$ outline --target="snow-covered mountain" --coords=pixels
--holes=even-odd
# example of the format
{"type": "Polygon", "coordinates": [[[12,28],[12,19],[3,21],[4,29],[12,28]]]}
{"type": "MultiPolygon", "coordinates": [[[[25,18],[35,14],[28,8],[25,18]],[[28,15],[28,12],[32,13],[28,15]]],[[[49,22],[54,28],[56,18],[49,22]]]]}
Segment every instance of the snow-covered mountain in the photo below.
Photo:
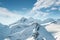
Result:
{"type": "Polygon", "coordinates": [[[22,24],[28,24],[34,22],[42,23],[43,22],[39,19],[35,19],[31,17],[29,18],[22,17],[21,19],[14,23],[10,25],[11,27],[11,25],[22,24]]]}
{"type": "Polygon", "coordinates": [[[60,38],[59,35],[56,34],[59,34],[60,30],[59,32],[60,28],[60,20],[59,19],[55,20],[51,18],[48,18],[43,21],[42,21],[39,19],[35,19],[31,17],[29,18],[22,17],[21,19],[14,23],[9,25],[9,26],[4,25],[0,24],[0,39],[3,40],[3,39],[6,40],[58,40],[60,38]]]}
{"type": "Polygon", "coordinates": [[[15,25],[10,28],[11,30],[11,34],[14,33],[19,32],[28,27],[30,26],[27,24],[28,25],[24,24],[17,24],[15,25]]]}
{"type": "Polygon", "coordinates": [[[49,40],[55,40],[53,36],[42,26],[37,23],[32,23],[30,26],[19,32],[14,33],[8,36],[9,39],[10,37],[10,40],[31,40],[29,38],[32,37],[34,38],[32,40],[34,39],[35,40],[46,40],[44,39],[49,40]]]}
{"type": "Polygon", "coordinates": [[[24,18],[22,18],[16,22],[10,25],[11,33],[19,32],[24,29],[28,27],[29,27],[30,24],[34,22],[36,22],[40,24],[41,21],[36,19],[30,18],[32,17],[28,18],[29,19],[22,17],[24,18]]]}

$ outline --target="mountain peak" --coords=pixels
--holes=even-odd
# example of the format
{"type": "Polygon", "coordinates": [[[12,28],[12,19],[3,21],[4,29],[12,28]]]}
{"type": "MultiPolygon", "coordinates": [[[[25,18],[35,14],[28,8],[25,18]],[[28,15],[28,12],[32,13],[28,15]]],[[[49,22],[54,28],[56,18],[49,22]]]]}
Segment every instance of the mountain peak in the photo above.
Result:
{"type": "Polygon", "coordinates": [[[22,17],[20,21],[23,22],[25,22],[27,19],[28,18],[22,17]]]}

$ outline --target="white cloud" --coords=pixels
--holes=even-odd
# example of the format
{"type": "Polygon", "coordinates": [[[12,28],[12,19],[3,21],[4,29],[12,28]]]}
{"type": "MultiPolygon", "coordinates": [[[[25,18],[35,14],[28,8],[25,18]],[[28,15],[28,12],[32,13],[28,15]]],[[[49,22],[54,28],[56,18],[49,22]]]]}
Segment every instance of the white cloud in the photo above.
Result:
{"type": "Polygon", "coordinates": [[[31,11],[30,14],[31,15],[35,17],[36,18],[37,17],[38,19],[39,16],[43,18],[47,17],[48,14],[49,16],[49,11],[52,10],[57,10],[59,8],[54,8],[54,6],[60,6],[60,0],[37,0],[37,1],[34,5],[34,6],[31,11]],[[51,8],[45,11],[48,11],[48,13],[44,12],[41,11],[42,8],[46,8],[44,9],[49,8],[51,8]]]}
{"type": "Polygon", "coordinates": [[[0,7],[0,21],[2,24],[6,24],[7,25],[12,23],[16,21],[22,17],[23,16],[19,15],[16,13],[7,9],[7,8],[0,7]]]}
{"type": "Polygon", "coordinates": [[[54,4],[56,0],[41,0],[37,1],[34,5],[34,6],[32,10],[39,10],[44,7],[45,8],[49,7],[54,4]]]}
{"type": "Polygon", "coordinates": [[[48,16],[48,13],[44,13],[44,12],[37,11],[35,15],[32,17],[36,18],[41,19],[41,20],[46,17],[47,14],[48,16]]]}
{"type": "Polygon", "coordinates": [[[15,14],[16,15],[12,14],[14,12],[10,12],[8,9],[0,7],[0,15],[3,15],[11,17],[13,16],[13,17],[17,15],[15,14]]]}

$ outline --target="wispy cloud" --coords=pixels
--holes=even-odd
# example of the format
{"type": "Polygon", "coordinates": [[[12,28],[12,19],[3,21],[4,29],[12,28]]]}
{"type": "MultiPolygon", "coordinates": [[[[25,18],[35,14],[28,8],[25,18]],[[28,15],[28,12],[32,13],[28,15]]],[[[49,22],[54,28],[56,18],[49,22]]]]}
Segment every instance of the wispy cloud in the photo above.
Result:
{"type": "Polygon", "coordinates": [[[37,0],[37,2],[34,4],[34,7],[32,8],[31,12],[29,13],[32,14],[33,16],[38,18],[40,16],[40,18],[42,17],[42,18],[45,18],[47,15],[49,15],[49,12],[51,12],[52,9],[54,11],[54,10],[60,9],[57,7],[60,6],[60,0],[37,0]],[[47,11],[47,12],[43,12],[43,11],[41,11],[42,8],[44,10],[44,9],[47,9],[47,10],[44,11],[47,11]],[[57,6],[56,8],[55,6],[57,6]],[[43,8],[44,8],[44,9],[43,8]],[[48,9],[49,8],[49,9],[48,9]]]}
{"type": "Polygon", "coordinates": [[[6,8],[0,7],[0,22],[6,24],[10,24],[16,21],[22,17],[23,16],[19,15],[13,11],[11,11],[6,8]]]}

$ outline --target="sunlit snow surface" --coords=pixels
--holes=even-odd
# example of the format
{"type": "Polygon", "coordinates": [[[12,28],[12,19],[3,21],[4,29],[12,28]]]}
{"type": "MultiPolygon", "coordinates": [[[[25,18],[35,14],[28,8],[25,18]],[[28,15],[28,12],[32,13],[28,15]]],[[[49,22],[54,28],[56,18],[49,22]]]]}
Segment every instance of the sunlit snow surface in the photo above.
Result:
{"type": "Polygon", "coordinates": [[[56,40],[60,40],[60,32],[59,32],[55,34],[55,36],[56,40]]]}
{"type": "Polygon", "coordinates": [[[55,40],[60,40],[60,25],[56,24],[51,24],[47,26],[46,25],[46,29],[50,32],[52,33],[52,35],[57,39],[55,40]]]}
{"type": "Polygon", "coordinates": [[[29,37],[31,38],[27,38],[26,40],[35,40],[34,37],[29,37]]]}
{"type": "Polygon", "coordinates": [[[4,40],[11,40],[9,38],[5,38],[4,40]]]}

